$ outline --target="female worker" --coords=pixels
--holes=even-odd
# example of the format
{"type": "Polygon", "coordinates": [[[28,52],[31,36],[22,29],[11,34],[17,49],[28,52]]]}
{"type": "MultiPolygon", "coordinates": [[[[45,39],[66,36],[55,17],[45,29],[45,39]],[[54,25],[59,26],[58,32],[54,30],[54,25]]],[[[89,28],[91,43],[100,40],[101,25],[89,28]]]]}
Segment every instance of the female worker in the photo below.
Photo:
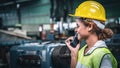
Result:
{"type": "Polygon", "coordinates": [[[71,53],[71,68],[117,68],[117,62],[116,60],[106,45],[104,41],[105,39],[110,38],[113,34],[112,30],[104,27],[106,26],[104,25],[106,20],[104,7],[99,3],[95,1],[86,1],[81,4],[80,4],[76,10],[74,15],[70,15],[76,17],[76,22],[77,26],[76,31],[78,34],[79,40],[83,39],[85,40],[87,44],[83,47],[80,50],[80,44],[77,44],[77,46],[75,48],[70,45],[70,40],[74,39],[72,37],[68,38],[65,42],[68,48],[70,49],[71,53]]]}

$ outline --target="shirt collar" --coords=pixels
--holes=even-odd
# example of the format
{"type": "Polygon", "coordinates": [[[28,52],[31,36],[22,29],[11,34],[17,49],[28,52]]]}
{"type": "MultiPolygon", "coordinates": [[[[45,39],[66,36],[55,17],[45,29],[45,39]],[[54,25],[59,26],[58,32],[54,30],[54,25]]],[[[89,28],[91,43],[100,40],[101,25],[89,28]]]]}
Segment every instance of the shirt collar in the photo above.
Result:
{"type": "Polygon", "coordinates": [[[100,40],[96,42],[92,48],[90,48],[90,51],[89,49],[85,55],[91,54],[96,48],[107,47],[104,41],[102,40],[100,40]]]}

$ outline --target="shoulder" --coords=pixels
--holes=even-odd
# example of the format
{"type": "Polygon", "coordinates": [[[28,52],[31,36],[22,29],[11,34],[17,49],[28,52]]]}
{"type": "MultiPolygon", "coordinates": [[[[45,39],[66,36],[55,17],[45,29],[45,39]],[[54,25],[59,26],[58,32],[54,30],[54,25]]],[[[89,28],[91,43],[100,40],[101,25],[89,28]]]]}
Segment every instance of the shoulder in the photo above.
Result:
{"type": "Polygon", "coordinates": [[[112,59],[110,54],[105,54],[107,55],[104,55],[101,61],[100,68],[112,68],[112,59]]]}
{"type": "Polygon", "coordinates": [[[108,48],[104,47],[100,47],[102,48],[98,48],[94,49],[93,54],[99,56],[100,55],[104,56],[106,54],[111,54],[111,52],[108,48]]]}
{"type": "Polygon", "coordinates": [[[108,48],[96,48],[92,53],[92,57],[93,61],[97,61],[101,62],[101,61],[105,55],[109,55],[109,57],[110,57],[112,53],[110,51],[108,48]]]}

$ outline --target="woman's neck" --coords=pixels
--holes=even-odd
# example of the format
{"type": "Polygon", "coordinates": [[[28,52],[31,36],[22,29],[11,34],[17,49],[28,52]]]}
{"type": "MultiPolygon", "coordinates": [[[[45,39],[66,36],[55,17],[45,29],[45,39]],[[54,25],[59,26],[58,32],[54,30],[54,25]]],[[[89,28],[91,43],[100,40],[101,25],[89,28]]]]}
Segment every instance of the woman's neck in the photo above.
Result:
{"type": "Polygon", "coordinates": [[[87,46],[88,44],[88,49],[94,46],[94,44],[98,41],[98,37],[95,35],[90,35],[86,40],[87,46]]]}

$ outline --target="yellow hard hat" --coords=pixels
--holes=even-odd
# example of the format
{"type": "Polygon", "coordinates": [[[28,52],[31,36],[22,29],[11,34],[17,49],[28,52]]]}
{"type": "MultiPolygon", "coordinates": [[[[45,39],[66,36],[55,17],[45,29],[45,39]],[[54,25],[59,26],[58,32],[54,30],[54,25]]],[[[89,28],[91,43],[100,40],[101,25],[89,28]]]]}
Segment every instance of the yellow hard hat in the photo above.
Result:
{"type": "Polygon", "coordinates": [[[76,8],[75,14],[68,14],[71,16],[80,17],[93,19],[103,21],[105,22],[106,20],[106,16],[104,7],[99,3],[95,1],[86,1],[84,2],[77,7],[79,8],[76,8]]]}

